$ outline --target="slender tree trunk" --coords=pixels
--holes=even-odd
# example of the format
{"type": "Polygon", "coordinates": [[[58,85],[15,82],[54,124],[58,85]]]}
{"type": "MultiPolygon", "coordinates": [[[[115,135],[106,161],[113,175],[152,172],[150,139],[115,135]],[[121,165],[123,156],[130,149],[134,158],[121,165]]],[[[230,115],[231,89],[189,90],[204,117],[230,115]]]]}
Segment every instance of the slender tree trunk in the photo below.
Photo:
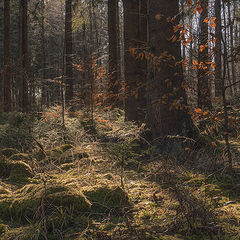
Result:
{"type": "Polygon", "coordinates": [[[124,62],[125,74],[126,90],[125,109],[126,119],[132,121],[137,121],[141,122],[145,120],[146,102],[146,90],[147,68],[147,64],[145,58],[139,59],[135,59],[131,56],[130,49],[136,49],[138,52],[143,54],[146,49],[147,43],[147,18],[148,0],[140,0],[134,1],[124,0],[124,62]]]}
{"type": "MultiPolygon", "coordinates": [[[[230,40],[230,48],[231,54],[233,53],[234,45],[233,27],[234,25],[234,17],[232,21],[231,14],[232,16],[231,11],[231,4],[229,0],[228,1],[228,12],[229,22],[228,20],[229,24],[230,32],[229,36],[230,40]]],[[[236,81],[236,73],[235,64],[233,60],[231,63],[232,80],[232,83],[235,83],[236,81]]],[[[235,85],[234,88],[234,93],[237,94],[237,85],[235,85]]]]}
{"type": "MultiPolygon", "coordinates": [[[[229,36],[228,31],[226,15],[226,7],[224,1],[223,3],[223,14],[224,30],[224,44],[225,48],[227,48],[224,50],[228,51],[226,49],[228,49],[229,44],[228,39],[228,34],[229,36]]],[[[225,84],[227,83],[228,85],[232,84],[230,73],[230,66],[229,61],[224,61],[224,64],[226,64],[226,72],[228,83],[227,82],[225,78],[224,77],[225,84]]],[[[234,92],[234,87],[232,87],[234,86],[230,87],[230,95],[233,96],[234,92]]],[[[227,54],[229,53],[225,53],[227,54]]]]}
{"type": "Polygon", "coordinates": [[[28,6],[28,0],[21,0],[21,7],[22,11],[21,18],[22,16],[21,32],[22,30],[21,37],[21,58],[22,70],[21,68],[22,74],[22,102],[21,107],[23,112],[27,112],[29,110],[28,101],[28,20],[27,14],[28,6]]]}
{"type": "Polygon", "coordinates": [[[201,6],[203,10],[200,16],[200,27],[199,40],[198,59],[199,63],[203,63],[203,67],[202,65],[198,70],[198,106],[201,107],[211,108],[212,107],[211,100],[211,94],[209,85],[209,81],[207,73],[208,69],[208,65],[205,63],[209,61],[208,50],[208,23],[204,22],[204,21],[208,16],[208,0],[201,0],[201,6]],[[203,51],[201,48],[204,47],[203,51]],[[207,67],[207,69],[203,68],[207,67]]]}
{"type": "Polygon", "coordinates": [[[109,0],[108,3],[108,23],[109,45],[109,77],[108,96],[109,94],[108,101],[110,106],[114,107],[121,106],[119,98],[118,100],[120,87],[119,76],[119,62],[120,58],[118,48],[119,50],[119,21],[118,0],[109,0]]]}
{"type": "Polygon", "coordinates": [[[4,0],[4,109],[2,109],[6,112],[12,111],[11,110],[11,72],[10,49],[10,0],[4,0]]]}
{"type": "Polygon", "coordinates": [[[66,103],[69,107],[71,105],[71,101],[73,97],[73,65],[72,67],[73,62],[73,58],[72,39],[72,0],[66,0],[65,5],[66,10],[65,17],[65,51],[66,75],[66,91],[65,95],[66,103]]]}
{"type": "Polygon", "coordinates": [[[149,11],[149,47],[153,55],[158,58],[153,66],[149,66],[149,84],[151,88],[148,94],[149,98],[148,99],[147,124],[151,130],[152,136],[155,139],[164,136],[181,134],[179,135],[190,136],[192,133],[192,124],[191,119],[187,112],[187,105],[182,66],[182,64],[176,64],[181,61],[181,49],[180,42],[176,41],[175,42],[171,41],[172,37],[175,36],[174,27],[179,24],[179,0],[173,0],[169,1],[163,0],[150,0],[149,11]],[[171,21],[169,23],[169,19],[176,19],[171,21]]]}
{"type": "Polygon", "coordinates": [[[48,104],[48,100],[47,98],[48,92],[46,80],[46,50],[45,33],[45,0],[41,0],[42,15],[41,24],[41,40],[42,58],[42,64],[41,62],[42,70],[42,79],[41,100],[41,104],[42,106],[46,104],[49,106],[48,104]]]}
{"type": "Polygon", "coordinates": [[[221,0],[216,0],[215,3],[215,15],[216,19],[215,24],[216,22],[215,35],[216,39],[215,52],[215,61],[216,65],[215,70],[215,97],[221,97],[222,95],[222,88],[221,84],[222,76],[222,48],[221,44],[222,36],[222,29],[221,24],[222,26],[221,7],[221,0]]]}

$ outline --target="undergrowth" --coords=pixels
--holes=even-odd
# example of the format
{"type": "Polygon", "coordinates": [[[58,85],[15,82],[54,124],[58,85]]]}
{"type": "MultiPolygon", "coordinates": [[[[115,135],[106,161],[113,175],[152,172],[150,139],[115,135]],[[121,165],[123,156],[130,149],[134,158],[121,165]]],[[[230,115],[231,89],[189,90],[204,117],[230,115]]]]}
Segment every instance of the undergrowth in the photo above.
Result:
{"type": "MultiPolygon", "coordinates": [[[[237,166],[232,174],[226,173],[222,164],[225,156],[220,138],[215,147],[212,143],[212,135],[204,141],[207,131],[202,134],[203,147],[193,141],[186,144],[186,139],[179,140],[179,135],[177,142],[183,142],[181,155],[168,155],[161,149],[143,137],[146,130],[144,125],[140,126],[131,122],[125,122],[123,112],[117,109],[112,111],[95,111],[93,121],[89,121],[88,114],[80,111],[73,114],[65,113],[65,124],[63,125],[60,107],[56,106],[32,116],[17,113],[11,114],[1,114],[0,119],[0,226],[0,240],[59,239],[81,240],[88,239],[104,240],[108,239],[121,240],[137,239],[188,240],[240,239],[240,197],[239,172],[237,166]]],[[[239,158],[238,152],[236,147],[234,157],[239,158]]],[[[235,138],[231,140],[237,145],[239,141],[235,138]]]]}

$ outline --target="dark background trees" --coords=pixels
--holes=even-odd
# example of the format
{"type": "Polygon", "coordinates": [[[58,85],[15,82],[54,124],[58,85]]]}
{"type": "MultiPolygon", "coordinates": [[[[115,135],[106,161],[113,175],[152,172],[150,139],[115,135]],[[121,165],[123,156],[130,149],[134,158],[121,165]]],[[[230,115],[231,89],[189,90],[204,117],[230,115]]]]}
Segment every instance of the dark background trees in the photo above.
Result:
{"type": "Polygon", "coordinates": [[[0,11],[6,15],[1,15],[0,55],[1,63],[1,101],[2,111],[34,111],[57,104],[68,107],[85,108],[94,113],[94,109],[99,107],[120,108],[124,109],[126,120],[148,123],[154,137],[182,132],[183,127],[188,111],[197,107],[205,109],[215,108],[215,103],[221,101],[222,91],[226,92],[227,101],[231,99],[238,94],[239,85],[237,81],[239,74],[238,52],[239,42],[239,1],[177,1],[166,3],[163,8],[162,2],[146,1],[119,1],[115,0],[107,1],[80,1],[68,0],[64,2],[55,0],[45,1],[6,1],[2,0],[0,11]],[[232,85],[225,90],[222,79],[225,86],[232,85]],[[224,66],[226,71],[224,76],[224,66]]]}

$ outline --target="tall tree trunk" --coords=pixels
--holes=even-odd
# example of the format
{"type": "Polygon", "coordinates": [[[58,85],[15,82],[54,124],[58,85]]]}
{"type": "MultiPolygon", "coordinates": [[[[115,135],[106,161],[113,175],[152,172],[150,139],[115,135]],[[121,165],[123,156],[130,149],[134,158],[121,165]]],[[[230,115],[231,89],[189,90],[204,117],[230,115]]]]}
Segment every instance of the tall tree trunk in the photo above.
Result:
{"type": "Polygon", "coordinates": [[[179,135],[189,136],[192,132],[192,124],[191,119],[186,110],[187,105],[182,66],[182,64],[176,64],[181,61],[181,47],[179,41],[171,41],[172,37],[176,34],[173,27],[179,24],[179,0],[173,0],[169,1],[163,0],[150,0],[149,11],[149,47],[153,55],[158,58],[153,66],[149,66],[149,74],[148,78],[151,89],[149,90],[148,99],[147,124],[151,130],[152,136],[155,139],[163,136],[181,134],[179,135]],[[173,19],[170,22],[169,19],[173,19]]]}
{"type": "Polygon", "coordinates": [[[66,67],[66,91],[65,95],[66,103],[69,107],[70,106],[72,98],[73,98],[73,68],[72,63],[73,65],[73,61],[72,38],[72,0],[66,0],[65,5],[66,10],[65,17],[65,53],[66,59],[65,57],[66,67]]]}
{"type": "Polygon", "coordinates": [[[22,82],[22,102],[21,107],[23,112],[27,112],[29,110],[28,101],[28,23],[27,19],[28,19],[27,15],[28,5],[28,0],[21,0],[21,8],[22,12],[21,15],[22,19],[21,28],[22,33],[21,34],[21,60],[22,82]]]}
{"type": "Polygon", "coordinates": [[[4,106],[3,110],[6,112],[12,111],[11,110],[11,68],[10,63],[11,65],[10,56],[10,0],[4,0],[4,106]]]}
{"type": "MultiPolygon", "coordinates": [[[[233,16],[233,18],[231,18],[232,13],[231,15],[231,4],[229,0],[228,1],[228,14],[229,22],[228,20],[229,24],[230,32],[229,36],[230,40],[230,48],[231,54],[233,53],[234,45],[234,38],[233,34],[234,20],[235,20],[233,16]]],[[[232,83],[235,83],[236,81],[236,75],[235,62],[233,61],[232,60],[231,65],[232,79],[232,83]]],[[[234,93],[237,94],[237,85],[235,85],[234,88],[234,93]]]]}
{"type": "Polygon", "coordinates": [[[146,90],[147,68],[147,64],[145,59],[134,59],[129,50],[132,48],[137,49],[138,52],[143,54],[144,50],[146,50],[147,40],[147,22],[148,0],[140,0],[134,1],[124,0],[124,62],[125,74],[126,90],[125,109],[126,119],[132,121],[138,121],[142,122],[145,118],[146,98],[146,90]]]}
{"type": "MultiPolygon", "coordinates": [[[[227,25],[226,13],[227,15],[226,9],[225,2],[223,2],[223,14],[224,30],[225,28],[224,35],[224,54],[226,54],[228,55],[229,43],[228,39],[229,35],[229,29],[227,25]]],[[[225,84],[229,85],[233,83],[232,82],[230,74],[230,65],[229,61],[224,61],[224,64],[226,64],[226,74],[228,83],[224,77],[225,83],[225,84]]],[[[230,87],[230,95],[233,96],[234,92],[234,86],[230,87]]]]}
{"type": "Polygon", "coordinates": [[[222,39],[222,29],[221,24],[222,26],[221,7],[221,0],[216,0],[215,3],[215,15],[216,19],[215,24],[216,22],[215,35],[216,39],[215,52],[215,61],[216,65],[215,70],[215,97],[221,97],[222,93],[221,79],[222,77],[222,45],[221,47],[222,39]]]}
{"type": "Polygon", "coordinates": [[[198,59],[199,63],[203,63],[203,64],[198,70],[198,106],[201,107],[211,108],[212,107],[211,100],[211,94],[209,84],[209,79],[207,74],[208,68],[208,65],[205,63],[209,61],[208,50],[208,23],[204,22],[205,19],[208,18],[208,0],[201,0],[200,4],[201,4],[202,11],[200,17],[200,27],[199,40],[198,59]],[[204,69],[204,67],[207,67],[207,69],[204,69]]]}
{"type": "Polygon", "coordinates": [[[41,100],[41,104],[42,106],[46,104],[49,106],[48,103],[48,97],[47,99],[48,92],[46,80],[46,50],[45,33],[45,0],[41,0],[42,15],[41,22],[41,46],[42,54],[41,58],[42,62],[41,64],[42,68],[42,79],[41,100]]]}
{"type": "Polygon", "coordinates": [[[113,106],[111,107],[116,107],[121,105],[119,99],[118,99],[120,87],[119,77],[119,73],[120,57],[118,49],[119,49],[119,17],[118,0],[109,0],[108,3],[108,23],[109,45],[109,80],[108,93],[109,97],[108,99],[109,105],[113,106]]]}

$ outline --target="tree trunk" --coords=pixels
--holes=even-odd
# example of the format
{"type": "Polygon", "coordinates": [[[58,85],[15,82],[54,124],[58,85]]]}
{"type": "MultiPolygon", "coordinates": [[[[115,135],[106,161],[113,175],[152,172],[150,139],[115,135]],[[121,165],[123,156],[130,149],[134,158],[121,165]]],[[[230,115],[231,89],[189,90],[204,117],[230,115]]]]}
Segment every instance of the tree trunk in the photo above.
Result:
{"type": "Polygon", "coordinates": [[[45,105],[49,106],[47,95],[48,95],[48,92],[46,80],[46,50],[45,33],[45,0],[41,0],[42,15],[41,22],[41,46],[42,54],[41,58],[42,62],[41,64],[42,68],[42,75],[41,98],[41,104],[42,106],[45,105]]]}
{"type": "Polygon", "coordinates": [[[208,23],[204,22],[204,21],[208,16],[208,0],[201,0],[200,5],[201,3],[202,12],[200,16],[200,30],[199,37],[198,62],[203,64],[198,70],[198,105],[199,107],[210,108],[212,107],[211,100],[211,94],[209,85],[209,81],[207,73],[208,69],[208,65],[205,63],[209,61],[208,50],[208,23]],[[201,50],[202,46],[205,49],[201,50]]]}
{"type": "Polygon", "coordinates": [[[221,24],[222,26],[221,7],[221,0],[216,0],[215,3],[215,15],[216,19],[215,24],[216,22],[215,35],[216,39],[215,52],[215,61],[216,65],[215,70],[215,97],[221,97],[222,93],[221,79],[222,77],[222,48],[221,44],[222,36],[222,29],[221,24]]]}
{"type": "Polygon", "coordinates": [[[108,23],[109,45],[109,80],[108,93],[109,97],[108,98],[108,103],[113,107],[121,106],[119,97],[120,85],[119,73],[120,74],[119,68],[120,64],[119,45],[119,17],[118,0],[109,0],[108,3],[108,23]]]}
{"type": "MultiPolygon", "coordinates": [[[[235,21],[234,16],[232,21],[231,14],[231,4],[229,0],[228,2],[228,12],[229,24],[230,32],[229,36],[230,40],[230,50],[231,54],[233,54],[234,44],[233,28],[234,24],[234,19],[235,21]]],[[[236,81],[236,75],[235,62],[233,61],[232,60],[231,65],[232,79],[232,83],[235,83],[236,81]]],[[[234,88],[234,93],[237,94],[238,88],[237,90],[237,85],[234,85],[233,90],[234,88]]]]}
{"type": "Polygon", "coordinates": [[[21,36],[21,61],[22,67],[21,65],[22,77],[22,100],[21,107],[23,112],[27,112],[29,110],[28,101],[28,27],[27,14],[28,4],[28,0],[21,0],[21,8],[22,12],[21,16],[22,18],[21,31],[22,31],[21,36]]]}
{"type": "Polygon", "coordinates": [[[3,110],[6,112],[10,112],[11,110],[11,72],[10,49],[10,0],[4,0],[4,106],[3,110]]]}
{"type": "Polygon", "coordinates": [[[66,105],[70,106],[72,98],[73,98],[73,68],[72,66],[73,62],[72,57],[73,59],[72,40],[72,0],[66,0],[65,5],[66,10],[65,17],[65,50],[66,74],[66,94],[65,92],[66,105]]]}
{"type": "Polygon", "coordinates": [[[179,135],[190,136],[192,133],[192,124],[191,119],[187,112],[187,105],[182,66],[182,64],[176,64],[181,61],[181,47],[179,41],[171,41],[172,37],[179,34],[174,32],[174,26],[179,25],[179,4],[178,0],[164,1],[166,0],[150,0],[149,11],[149,47],[155,59],[155,64],[149,67],[149,74],[148,79],[150,87],[148,94],[147,124],[151,130],[152,137],[155,139],[163,136],[181,134],[179,135]]]}
{"type": "Polygon", "coordinates": [[[148,0],[140,0],[134,1],[124,0],[124,57],[125,79],[126,84],[125,109],[126,119],[132,121],[136,121],[143,122],[145,118],[146,104],[146,94],[147,64],[145,58],[141,59],[137,59],[132,56],[129,50],[135,48],[138,52],[143,54],[144,50],[146,50],[147,40],[147,22],[148,0]]]}

